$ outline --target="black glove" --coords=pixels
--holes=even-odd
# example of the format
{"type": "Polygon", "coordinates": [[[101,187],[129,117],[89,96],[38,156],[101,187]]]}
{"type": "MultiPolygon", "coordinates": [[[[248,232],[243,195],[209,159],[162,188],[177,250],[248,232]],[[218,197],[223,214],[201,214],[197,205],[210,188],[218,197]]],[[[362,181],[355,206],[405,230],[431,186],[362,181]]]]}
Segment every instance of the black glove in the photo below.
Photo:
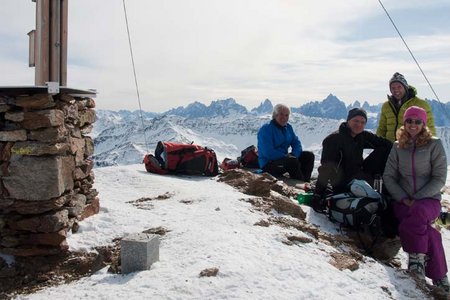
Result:
{"type": "Polygon", "coordinates": [[[316,212],[323,213],[325,212],[327,207],[325,198],[322,194],[316,193],[314,193],[311,202],[311,206],[316,212]]]}
{"type": "Polygon", "coordinates": [[[285,155],[287,156],[285,157],[290,158],[296,158],[296,156],[294,154],[290,153],[285,155]]]}

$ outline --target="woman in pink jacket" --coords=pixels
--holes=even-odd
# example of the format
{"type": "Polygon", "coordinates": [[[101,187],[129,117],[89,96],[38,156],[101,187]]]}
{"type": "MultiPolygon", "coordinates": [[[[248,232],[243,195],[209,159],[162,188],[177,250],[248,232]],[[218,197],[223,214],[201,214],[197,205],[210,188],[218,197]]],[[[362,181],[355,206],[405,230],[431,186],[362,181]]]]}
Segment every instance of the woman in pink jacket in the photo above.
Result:
{"type": "Polygon", "coordinates": [[[383,177],[386,188],[395,200],[394,209],[396,216],[399,220],[399,234],[403,250],[409,254],[408,270],[414,275],[425,281],[425,275],[433,280],[433,284],[439,287],[448,295],[449,287],[445,254],[440,233],[432,226],[435,219],[439,217],[441,209],[441,196],[440,191],[445,184],[447,173],[447,164],[445,152],[441,141],[432,135],[426,124],[427,120],[427,115],[425,110],[415,105],[406,110],[403,119],[403,125],[397,132],[397,140],[391,150],[385,169],[383,177]]]}

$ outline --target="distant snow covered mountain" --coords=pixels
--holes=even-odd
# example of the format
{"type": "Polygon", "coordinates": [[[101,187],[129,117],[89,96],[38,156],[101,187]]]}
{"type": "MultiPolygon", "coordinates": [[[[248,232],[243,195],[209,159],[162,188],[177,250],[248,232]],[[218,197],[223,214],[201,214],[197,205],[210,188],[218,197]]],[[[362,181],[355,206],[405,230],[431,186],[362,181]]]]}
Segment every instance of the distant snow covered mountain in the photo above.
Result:
{"type": "Polygon", "coordinates": [[[320,101],[315,101],[305,104],[298,108],[293,108],[292,111],[300,113],[304,115],[323,118],[338,119],[345,119],[347,115],[347,109],[344,102],[340,101],[335,95],[329,94],[323,101],[319,102],[320,101]]]}
{"type": "Polygon", "coordinates": [[[186,108],[182,107],[174,108],[162,114],[166,115],[176,115],[188,118],[214,117],[221,117],[226,116],[232,114],[246,114],[248,113],[247,109],[243,106],[239,104],[232,98],[227,98],[229,99],[212,101],[211,105],[207,106],[201,103],[196,102],[189,104],[186,108]]]}
{"type": "MultiPolygon", "coordinates": [[[[256,134],[262,124],[270,120],[273,106],[268,98],[257,107],[249,111],[230,97],[229,99],[214,101],[208,106],[198,102],[192,103],[185,107],[179,107],[168,111],[162,114],[143,112],[136,111],[132,112],[124,110],[117,111],[97,110],[97,118],[92,135],[94,139],[95,148],[94,159],[96,166],[126,165],[142,162],[143,157],[146,153],[153,152],[158,141],[173,141],[185,143],[194,143],[209,147],[215,150],[220,161],[225,157],[234,158],[240,155],[240,151],[250,145],[256,145],[256,134]]],[[[365,101],[362,106],[358,101],[348,107],[334,95],[330,94],[324,101],[305,104],[299,108],[292,108],[293,112],[290,121],[300,138],[305,149],[312,150],[316,153],[316,159],[320,158],[322,140],[329,134],[337,129],[339,125],[346,117],[348,109],[355,107],[364,107],[368,112],[368,129],[372,130],[376,129],[377,118],[381,105],[371,106],[365,101]],[[321,115],[321,117],[311,116],[312,115],[321,115]]],[[[450,154],[450,129],[442,126],[438,131],[438,136],[442,139],[448,155],[450,154]]],[[[436,120],[449,121],[435,113],[436,120]]],[[[438,107],[439,102],[431,102],[433,107],[438,107]]]]}
{"type": "MultiPolygon", "coordinates": [[[[142,126],[138,118],[121,122],[112,111],[109,116],[103,111],[99,116],[99,122],[96,126],[95,133],[99,132],[94,139],[95,149],[94,160],[97,166],[123,165],[141,162],[145,153],[153,152],[158,141],[173,141],[185,143],[194,143],[209,147],[215,150],[220,161],[225,157],[234,158],[240,155],[240,151],[250,145],[256,145],[256,138],[257,132],[261,125],[269,121],[271,116],[238,115],[212,118],[187,118],[171,115],[144,119],[145,130],[142,130],[142,126]],[[110,123],[100,120],[107,117],[110,123]]],[[[291,118],[291,123],[302,141],[304,148],[313,149],[320,149],[321,142],[325,136],[338,128],[340,121],[336,120],[309,117],[294,113],[291,118]]]]}
{"type": "MultiPolygon", "coordinates": [[[[174,115],[192,119],[197,118],[207,118],[224,117],[237,114],[248,115],[262,115],[271,114],[273,109],[273,105],[270,99],[265,99],[259,106],[254,108],[249,111],[246,107],[237,103],[232,97],[227,99],[213,101],[208,106],[197,101],[189,104],[185,107],[181,106],[162,113],[144,113],[146,117],[169,115],[174,115]]],[[[377,127],[378,121],[378,115],[381,110],[382,102],[375,105],[370,105],[367,101],[361,102],[357,100],[354,103],[347,105],[336,96],[330,93],[326,98],[320,101],[312,101],[298,107],[291,107],[292,112],[301,114],[306,116],[340,120],[345,119],[349,110],[356,107],[361,107],[367,111],[368,115],[368,122],[366,128],[373,129],[377,127]]],[[[427,100],[432,108],[435,118],[437,126],[450,126],[450,103],[443,104],[435,100],[427,100]]],[[[127,117],[138,114],[136,112],[119,111],[118,114],[127,117]]]]}
{"type": "Polygon", "coordinates": [[[258,107],[252,109],[251,112],[258,115],[271,114],[273,110],[273,105],[269,99],[266,99],[265,101],[261,103],[258,107]]]}

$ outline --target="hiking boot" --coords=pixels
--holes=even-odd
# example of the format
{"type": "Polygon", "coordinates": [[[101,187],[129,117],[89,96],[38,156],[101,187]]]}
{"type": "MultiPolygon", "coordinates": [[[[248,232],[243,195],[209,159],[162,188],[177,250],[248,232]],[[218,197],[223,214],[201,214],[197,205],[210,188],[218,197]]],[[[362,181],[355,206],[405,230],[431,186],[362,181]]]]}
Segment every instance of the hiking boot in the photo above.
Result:
{"type": "Polygon", "coordinates": [[[417,277],[417,278],[425,280],[425,259],[426,255],[422,253],[409,253],[408,270],[411,274],[417,277]]]}
{"type": "Polygon", "coordinates": [[[435,222],[438,225],[450,225],[450,214],[447,212],[441,212],[440,215],[435,222]]]}
{"type": "Polygon", "coordinates": [[[433,280],[433,285],[439,288],[448,295],[450,295],[450,286],[447,275],[441,279],[437,280],[433,280]]]}

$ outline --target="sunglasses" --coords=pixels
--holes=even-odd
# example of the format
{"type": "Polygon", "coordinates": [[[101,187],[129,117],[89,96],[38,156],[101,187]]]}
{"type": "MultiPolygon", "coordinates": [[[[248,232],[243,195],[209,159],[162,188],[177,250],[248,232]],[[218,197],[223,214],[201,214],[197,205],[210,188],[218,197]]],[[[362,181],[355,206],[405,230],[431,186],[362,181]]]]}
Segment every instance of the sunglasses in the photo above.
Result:
{"type": "Polygon", "coordinates": [[[415,119],[407,119],[406,118],[405,123],[410,124],[412,124],[419,125],[423,123],[422,120],[418,119],[414,120],[415,119]]]}

